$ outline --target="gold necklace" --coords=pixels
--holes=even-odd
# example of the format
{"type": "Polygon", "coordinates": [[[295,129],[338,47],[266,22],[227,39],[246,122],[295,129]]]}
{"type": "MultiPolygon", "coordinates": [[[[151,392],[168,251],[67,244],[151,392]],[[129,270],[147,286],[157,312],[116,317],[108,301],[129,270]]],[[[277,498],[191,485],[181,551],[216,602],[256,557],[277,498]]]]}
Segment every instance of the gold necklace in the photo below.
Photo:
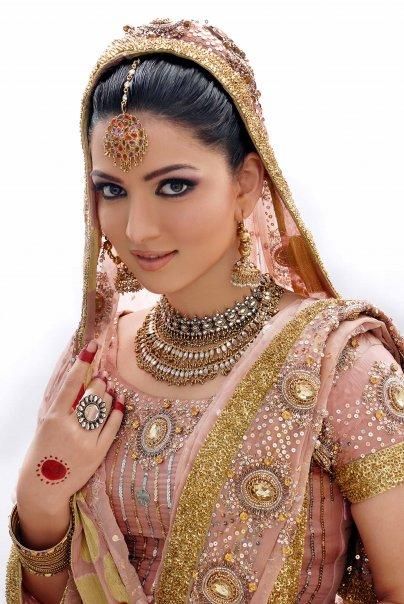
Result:
{"type": "Polygon", "coordinates": [[[278,310],[279,301],[284,289],[275,283],[268,274],[263,274],[259,285],[251,290],[251,294],[224,311],[213,315],[192,318],[181,314],[171,306],[164,295],[147,315],[135,338],[135,349],[138,366],[152,375],[158,380],[174,385],[185,385],[203,383],[219,374],[227,375],[245,350],[258,334],[264,325],[278,310]]]}

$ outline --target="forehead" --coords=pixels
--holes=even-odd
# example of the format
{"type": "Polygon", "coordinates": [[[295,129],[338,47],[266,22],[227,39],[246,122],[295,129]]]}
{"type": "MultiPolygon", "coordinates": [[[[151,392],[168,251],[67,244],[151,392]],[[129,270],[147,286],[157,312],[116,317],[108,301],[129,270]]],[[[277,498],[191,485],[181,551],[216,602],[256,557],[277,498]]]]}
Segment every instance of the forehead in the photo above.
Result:
{"type": "MultiPolygon", "coordinates": [[[[146,171],[157,164],[167,163],[192,161],[199,162],[217,162],[218,153],[197,139],[192,129],[172,122],[166,118],[155,117],[145,112],[136,112],[136,116],[141,123],[148,137],[148,146],[143,161],[137,168],[146,171]]],[[[104,154],[104,146],[103,142],[105,131],[111,118],[107,118],[100,121],[95,125],[90,142],[90,149],[94,168],[109,171],[114,170],[121,175],[121,170],[113,165],[112,160],[104,154]]]]}

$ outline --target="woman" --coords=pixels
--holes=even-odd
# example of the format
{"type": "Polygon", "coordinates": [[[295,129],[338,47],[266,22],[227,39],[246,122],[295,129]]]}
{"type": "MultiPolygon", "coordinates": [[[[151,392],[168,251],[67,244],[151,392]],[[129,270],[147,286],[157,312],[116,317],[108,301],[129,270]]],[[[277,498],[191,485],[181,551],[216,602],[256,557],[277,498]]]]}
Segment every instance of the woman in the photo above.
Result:
{"type": "Polygon", "coordinates": [[[403,546],[404,416],[403,339],[388,316],[369,302],[341,299],[330,281],[311,236],[299,216],[268,139],[253,73],[243,52],[223,32],[205,22],[158,19],[140,27],[124,26],[124,36],[111,44],[96,63],[82,100],[81,127],[87,180],[85,204],[86,236],[82,317],[49,382],[38,415],[38,428],[20,471],[9,531],[13,541],[7,572],[7,602],[125,602],[192,603],[404,602],[404,584],[399,552],[403,546]],[[142,311],[137,303],[119,311],[120,294],[143,290],[162,295],[151,308],[142,311]]]}

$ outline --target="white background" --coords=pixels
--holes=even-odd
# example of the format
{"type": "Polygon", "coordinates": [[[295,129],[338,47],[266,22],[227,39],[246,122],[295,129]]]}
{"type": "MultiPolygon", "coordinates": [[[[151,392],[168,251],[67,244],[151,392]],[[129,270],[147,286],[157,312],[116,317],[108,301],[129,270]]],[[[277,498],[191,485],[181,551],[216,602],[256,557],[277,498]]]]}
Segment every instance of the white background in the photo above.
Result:
{"type": "Polygon", "coordinates": [[[79,131],[80,100],[91,70],[108,43],[121,35],[124,24],[139,25],[157,17],[206,19],[226,31],[247,54],[255,72],[272,145],[305,223],[312,232],[331,279],[342,296],[368,299],[392,316],[400,331],[404,331],[403,203],[404,80],[403,75],[404,37],[404,2],[389,0],[323,0],[223,2],[208,0],[192,4],[177,0],[144,2],[68,0],[37,1],[2,0],[0,19],[1,187],[0,191],[1,265],[1,427],[0,450],[1,489],[0,568],[2,583],[9,549],[7,526],[16,475],[33,433],[38,405],[56,360],[79,321],[81,305],[83,241],[83,165],[79,131]]]}

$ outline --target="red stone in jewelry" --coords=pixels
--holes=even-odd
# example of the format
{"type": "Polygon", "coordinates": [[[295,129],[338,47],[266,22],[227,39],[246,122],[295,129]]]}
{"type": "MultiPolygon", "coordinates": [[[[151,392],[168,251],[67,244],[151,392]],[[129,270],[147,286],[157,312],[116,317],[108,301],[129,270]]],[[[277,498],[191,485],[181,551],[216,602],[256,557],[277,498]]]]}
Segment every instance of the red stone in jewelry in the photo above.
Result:
{"type": "Polygon", "coordinates": [[[119,161],[119,166],[123,172],[127,172],[134,166],[138,165],[142,161],[148,146],[148,139],[146,133],[138,119],[134,115],[126,113],[121,113],[110,121],[104,135],[104,154],[112,158],[115,167],[119,161]]]}
{"type": "Polygon", "coordinates": [[[70,470],[66,463],[57,457],[49,456],[50,457],[45,456],[37,465],[36,469],[36,473],[40,480],[48,484],[56,484],[65,480],[70,472],[70,470]]]}

